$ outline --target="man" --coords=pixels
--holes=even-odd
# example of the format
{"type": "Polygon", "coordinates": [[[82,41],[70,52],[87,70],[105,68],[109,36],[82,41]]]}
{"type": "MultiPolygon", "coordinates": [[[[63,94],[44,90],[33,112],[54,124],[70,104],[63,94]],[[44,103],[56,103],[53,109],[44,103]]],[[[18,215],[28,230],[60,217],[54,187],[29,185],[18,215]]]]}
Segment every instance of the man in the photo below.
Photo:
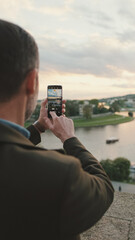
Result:
{"type": "Polygon", "coordinates": [[[47,116],[47,112],[45,108],[47,101],[43,103],[38,121],[27,130],[23,127],[25,121],[31,114],[35,108],[38,92],[38,73],[39,65],[38,48],[32,36],[28,33],[18,26],[0,19],[0,218],[1,222],[0,229],[0,236],[2,240],[12,239],[17,240],[43,239],[50,240],[68,240],[79,239],[77,235],[94,225],[103,215],[113,201],[113,188],[108,177],[97,160],[84,147],[75,136],[73,122],[69,119],[63,116],[57,117],[55,113],[51,111],[52,121],[47,116]],[[62,151],[51,151],[40,148],[33,145],[40,142],[40,133],[49,128],[63,143],[65,154],[59,153],[62,151]]]}

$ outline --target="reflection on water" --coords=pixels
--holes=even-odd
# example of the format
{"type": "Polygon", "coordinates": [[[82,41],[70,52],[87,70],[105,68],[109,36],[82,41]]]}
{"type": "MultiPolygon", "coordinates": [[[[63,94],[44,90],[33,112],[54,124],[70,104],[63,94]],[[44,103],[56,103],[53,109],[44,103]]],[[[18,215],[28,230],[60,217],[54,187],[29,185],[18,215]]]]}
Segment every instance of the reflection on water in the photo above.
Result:
{"type": "MultiPolygon", "coordinates": [[[[84,128],[80,128],[76,129],[76,135],[79,139],[84,145],[99,161],[103,159],[107,159],[108,158],[113,160],[117,157],[124,157],[128,159],[135,164],[135,121],[134,119],[133,121],[126,123],[115,125],[111,125],[100,127],[84,128]],[[117,142],[113,144],[106,144],[106,139],[110,137],[115,137],[119,139],[119,142],[117,142]]],[[[48,131],[46,131],[42,136],[42,144],[44,147],[49,149],[62,148],[62,144],[59,139],[52,135],[52,133],[48,131]]]]}

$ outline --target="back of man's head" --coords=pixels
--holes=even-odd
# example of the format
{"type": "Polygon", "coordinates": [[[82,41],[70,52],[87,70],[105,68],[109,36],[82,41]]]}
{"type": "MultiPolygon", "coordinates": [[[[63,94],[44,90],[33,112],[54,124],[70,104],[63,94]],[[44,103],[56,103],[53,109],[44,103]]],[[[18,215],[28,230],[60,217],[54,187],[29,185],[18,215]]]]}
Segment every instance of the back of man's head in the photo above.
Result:
{"type": "Polygon", "coordinates": [[[12,23],[2,20],[0,20],[0,102],[4,102],[16,95],[27,74],[33,69],[38,67],[38,61],[39,63],[38,54],[38,49],[34,39],[33,38],[30,34],[20,27],[12,23]]]}

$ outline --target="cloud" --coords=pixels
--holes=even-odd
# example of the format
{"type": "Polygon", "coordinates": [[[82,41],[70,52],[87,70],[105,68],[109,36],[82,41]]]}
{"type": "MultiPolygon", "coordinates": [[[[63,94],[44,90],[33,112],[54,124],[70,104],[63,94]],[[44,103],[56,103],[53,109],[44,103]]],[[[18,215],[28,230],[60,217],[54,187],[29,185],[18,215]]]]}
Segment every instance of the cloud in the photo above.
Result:
{"type": "Polygon", "coordinates": [[[84,21],[89,24],[90,27],[90,24],[92,28],[93,24],[96,28],[99,27],[105,28],[109,27],[109,26],[113,21],[113,20],[110,16],[110,14],[106,13],[102,7],[96,7],[101,4],[100,3],[99,1],[93,2],[90,4],[88,0],[86,0],[84,5],[83,3],[82,5],[81,1],[74,3],[72,7],[72,11],[74,12],[74,17],[78,19],[80,20],[78,21],[84,21]]]}
{"type": "Polygon", "coordinates": [[[134,44],[135,40],[135,30],[131,30],[127,29],[127,30],[121,33],[118,33],[117,35],[120,41],[123,42],[127,42],[131,44],[133,42],[134,44]]]}
{"type": "Polygon", "coordinates": [[[40,19],[39,14],[43,16],[41,17],[53,17],[53,18],[57,17],[66,16],[66,14],[70,13],[72,10],[70,6],[73,2],[73,0],[64,0],[66,1],[57,0],[57,2],[54,0],[45,1],[45,2],[41,0],[35,1],[37,0],[11,0],[13,1],[7,0],[3,0],[5,1],[0,0],[0,12],[1,18],[3,18],[7,20],[14,21],[16,18],[16,21],[19,21],[19,23],[25,23],[26,18],[28,22],[31,22],[31,17],[33,21],[33,23],[35,22],[36,24],[36,19],[34,19],[33,16],[34,14],[38,16],[36,17],[40,19]],[[29,17],[28,18],[27,13],[29,13],[29,17]],[[18,18],[21,16],[22,16],[22,18],[18,18]],[[25,19],[24,17],[25,15],[25,19]]]}
{"type": "Polygon", "coordinates": [[[135,48],[127,48],[126,45],[122,46],[120,41],[113,39],[105,39],[94,37],[89,38],[89,41],[82,44],[72,45],[67,42],[63,40],[58,40],[47,37],[47,38],[42,39],[42,43],[39,43],[40,54],[41,60],[41,69],[48,71],[54,71],[71,73],[84,74],[91,74],[96,76],[101,77],[113,78],[122,76],[123,71],[131,72],[135,73],[135,63],[134,59],[135,53],[135,48]]]}
{"type": "Polygon", "coordinates": [[[26,8],[24,9],[28,9],[32,8],[32,4],[31,0],[19,0],[21,1],[15,0],[11,0],[13,1],[7,0],[3,0],[5,1],[0,0],[0,12],[1,18],[3,17],[9,19],[7,18],[13,17],[11,18],[15,18],[18,13],[20,10],[26,8]]]}
{"type": "Polygon", "coordinates": [[[89,0],[85,0],[84,4],[79,0],[78,1],[72,0],[48,0],[50,1],[36,0],[6,0],[4,1],[0,0],[1,9],[0,10],[1,17],[6,16],[10,19],[16,20],[17,23],[29,30],[34,35],[39,46],[41,63],[41,70],[48,72],[70,73],[77,74],[88,74],[96,76],[99,78],[106,78],[111,79],[123,77],[123,73],[125,70],[130,73],[135,73],[135,63],[134,59],[135,53],[135,32],[133,24],[134,20],[135,1],[131,0],[128,1],[124,0],[115,1],[107,0],[96,0],[92,2],[89,0]]]}
{"type": "Polygon", "coordinates": [[[128,84],[113,84],[112,87],[120,88],[127,89],[134,89],[135,88],[135,84],[131,84],[127,83],[128,84]]]}
{"type": "Polygon", "coordinates": [[[31,12],[35,11],[34,12],[47,15],[55,17],[53,16],[62,16],[66,14],[71,11],[72,11],[70,7],[70,5],[75,1],[71,0],[64,0],[66,1],[57,0],[57,2],[54,0],[47,1],[45,2],[41,0],[38,1],[34,0],[29,0],[31,4],[30,4],[26,6],[27,10],[31,11],[31,12]]]}
{"type": "Polygon", "coordinates": [[[129,27],[132,23],[132,25],[135,24],[135,19],[134,15],[135,11],[135,1],[133,0],[128,0],[128,2],[125,0],[121,0],[119,6],[119,8],[118,13],[125,23],[127,22],[129,25],[129,27]]]}

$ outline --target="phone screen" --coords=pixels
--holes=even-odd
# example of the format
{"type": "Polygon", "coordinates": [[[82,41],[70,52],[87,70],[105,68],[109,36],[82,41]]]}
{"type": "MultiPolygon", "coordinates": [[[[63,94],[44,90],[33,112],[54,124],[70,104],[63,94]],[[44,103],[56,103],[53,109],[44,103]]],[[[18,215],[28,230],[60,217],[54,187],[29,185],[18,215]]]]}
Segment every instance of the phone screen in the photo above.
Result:
{"type": "Polygon", "coordinates": [[[51,111],[55,111],[55,112],[57,115],[58,116],[62,115],[62,86],[58,85],[49,85],[47,90],[48,94],[47,93],[48,97],[47,95],[48,99],[48,117],[50,118],[51,116],[49,112],[51,111]]]}

